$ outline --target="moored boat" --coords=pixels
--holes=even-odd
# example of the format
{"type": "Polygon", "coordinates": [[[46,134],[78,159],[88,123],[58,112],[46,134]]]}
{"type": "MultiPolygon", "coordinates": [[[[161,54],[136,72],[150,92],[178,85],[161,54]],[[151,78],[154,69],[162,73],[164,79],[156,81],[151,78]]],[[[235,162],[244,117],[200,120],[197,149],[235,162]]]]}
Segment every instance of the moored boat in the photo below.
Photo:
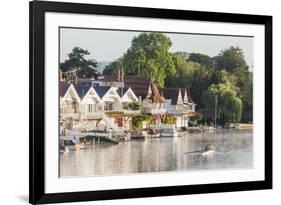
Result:
{"type": "Polygon", "coordinates": [[[78,150],[83,149],[87,148],[86,147],[84,143],[80,143],[76,140],[73,137],[72,139],[68,138],[65,138],[61,140],[60,149],[61,152],[66,152],[78,150]]]}
{"type": "Polygon", "coordinates": [[[131,135],[131,140],[145,140],[145,139],[148,135],[147,131],[143,131],[139,132],[132,132],[131,135]]]}
{"type": "Polygon", "coordinates": [[[161,134],[159,135],[162,137],[177,137],[178,135],[178,131],[173,127],[169,128],[164,128],[161,130],[161,134]]]}
{"type": "Polygon", "coordinates": [[[147,130],[148,134],[147,136],[151,138],[159,138],[160,137],[160,133],[155,130],[154,128],[150,128],[147,130]]]}

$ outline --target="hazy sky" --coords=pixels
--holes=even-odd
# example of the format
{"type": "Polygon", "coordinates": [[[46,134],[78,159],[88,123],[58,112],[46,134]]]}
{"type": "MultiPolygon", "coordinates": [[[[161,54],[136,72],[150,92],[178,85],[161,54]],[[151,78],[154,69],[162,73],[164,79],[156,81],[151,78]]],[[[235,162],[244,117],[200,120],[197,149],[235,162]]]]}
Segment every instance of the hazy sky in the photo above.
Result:
{"type": "MultiPolygon", "coordinates": [[[[61,28],[60,33],[60,54],[61,58],[60,61],[63,62],[67,58],[67,54],[76,46],[86,49],[91,53],[89,59],[94,59],[98,61],[112,61],[122,56],[130,46],[133,37],[138,35],[141,32],[125,31],[99,30],[87,29],[81,29],[61,28]]],[[[218,36],[210,35],[179,34],[169,33],[164,33],[170,38],[172,42],[171,52],[180,51],[193,52],[206,54],[212,57],[218,55],[221,50],[229,48],[231,46],[238,46],[243,50],[247,64],[251,67],[254,64],[253,59],[253,38],[249,37],[218,36]]]]}

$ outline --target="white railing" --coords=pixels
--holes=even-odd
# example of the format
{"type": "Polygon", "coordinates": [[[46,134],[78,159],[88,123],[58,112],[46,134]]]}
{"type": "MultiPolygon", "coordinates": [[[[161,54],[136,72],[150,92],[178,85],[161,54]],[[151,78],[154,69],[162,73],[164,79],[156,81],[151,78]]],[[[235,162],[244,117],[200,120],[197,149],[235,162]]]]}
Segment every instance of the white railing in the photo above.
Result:
{"type": "Polygon", "coordinates": [[[76,110],[76,112],[80,109],[78,107],[70,106],[66,107],[60,107],[60,112],[63,113],[75,113],[76,110]]]}
{"type": "Polygon", "coordinates": [[[79,119],[80,117],[80,113],[60,113],[60,116],[63,118],[68,118],[79,119]]]}
{"type": "Polygon", "coordinates": [[[177,110],[179,109],[175,110],[177,109],[170,109],[172,110],[167,110],[167,113],[173,115],[179,115],[183,114],[183,111],[181,110],[177,110]]]}
{"type": "Polygon", "coordinates": [[[85,119],[94,119],[101,118],[102,114],[102,112],[94,112],[90,113],[82,113],[82,118],[85,119]]]}
{"type": "Polygon", "coordinates": [[[123,113],[129,115],[137,115],[141,114],[141,110],[124,110],[123,113]]]}
{"type": "Polygon", "coordinates": [[[162,108],[151,108],[143,107],[142,110],[143,113],[156,114],[162,114],[166,113],[166,109],[162,108]]]}
{"type": "Polygon", "coordinates": [[[108,133],[94,132],[84,132],[73,130],[65,130],[65,135],[61,138],[66,139],[75,139],[87,136],[87,135],[100,136],[111,138],[112,138],[112,133],[108,133]]]}
{"type": "Polygon", "coordinates": [[[175,129],[175,124],[161,124],[159,125],[151,125],[152,128],[156,130],[169,129],[175,129]]]}

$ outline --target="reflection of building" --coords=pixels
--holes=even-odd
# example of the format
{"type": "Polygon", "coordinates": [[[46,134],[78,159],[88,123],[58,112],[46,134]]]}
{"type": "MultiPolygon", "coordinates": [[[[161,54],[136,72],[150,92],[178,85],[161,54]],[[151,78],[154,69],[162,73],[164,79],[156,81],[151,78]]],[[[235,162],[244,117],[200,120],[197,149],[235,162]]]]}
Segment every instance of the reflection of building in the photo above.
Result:
{"type": "Polygon", "coordinates": [[[172,115],[173,117],[174,115],[176,127],[188,127],[188,121],[191,116],[194,116],[195,112],[195,105],[196,105],[187,94],[187,90],[182,88],[162,88],[161,91],[163,96],[166,100],[165,107],[167,109],[167,113],[172,115]]]}

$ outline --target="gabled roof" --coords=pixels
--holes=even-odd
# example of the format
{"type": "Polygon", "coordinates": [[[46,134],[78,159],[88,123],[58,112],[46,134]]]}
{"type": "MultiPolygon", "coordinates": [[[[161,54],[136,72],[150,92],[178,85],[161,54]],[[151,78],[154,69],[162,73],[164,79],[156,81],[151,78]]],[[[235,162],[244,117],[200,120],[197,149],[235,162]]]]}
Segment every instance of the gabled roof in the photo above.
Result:
{"type": "MultiPolygon", "coordinates": [[[[123,78],[125,87],[130,87],[138,98],[140,96],[144,99],[147,95],[148,90],[151,83],[152,82],[151,77],[140,76],[124,75],[124,77],[123,78]]],[[[104,77],[102,81],[109,82],[121,82],[120,76],[117,75],[119,74],[115,74],[111,75],[106,75],[102,76],[104,77]]]]}
{"type": "Polygon", "coordinates": [[[188,95],[188,99],[189,103],[195,104],[191,97],[189,96],[191,95],[188,95]]]}
{"type": "Polygon", "coordinates": [[[182,95],[181,90],[180,88],[162,88],[161,90],[162,94],[165,99],[169,99],[171,100],[171,104],[174,105],[181,103],[183,102],[178,102],[179,96],[180,95],[182,95]]]}
{"type": "Polygon", "coordinates": [[[117,91],[123,102],[127,102],[138,101],[138,98],[130,87],[125,87],[127,88],[123,88],[123,96],[122,93],[122,88],[118,88],[117,91]]]}
{"type": "MultiPolygon", "coordinates": [[[[184,92],[185,90],[187,95],[188,101],[188,103],[196,104],[194,102],[188,93],[186,89],[184,89],[183,91],[182,89],[182,95],[184,96],[184,92]]],[[[184,98],[185,97],[183,97],[183,98],[184,98]]]]}
{"type": "Polygon", "coordinates": [[[102,100],[101,99],[93,87],[91,86],[87,92],[86,93],[81,102],[85,102],[86,98],[87,100],[87,97],[91,96],[89,97],[95,97],[98,102],[101,103],[102,103],[102,100]]]}
{"type": "Polygon", "coordinates": [[[105,97],[104,96],[108,91],[111,87],[109,86],[96,86],[92,87],[94,88],[96,92],[99,96],[101,98],[105,97]]]}
{"type": "Polygon", "coordinates": [[[64,97],[69,88],[71,84],[66,83],[68,82],[61,81],[63,82],[59,82],[59,95],[60,97],[64,97]]]}
{"type": "Polygon", "coordinates": [[[123,97],[124,95],[129,89],[131,87],[124,87],[123,90],[123,96],[122,95],[122,89],[120,86],[117,90],[117,94],[118,93],[120,97],[123,97]]]}
{"type": "Polygon", "coordinates": [[[77,93],[81,99],[84,97],[89,90],[91,86],[87,85],[86,86],[84,85],[75,85],[74,88],[75,88],[77,93]]]}

